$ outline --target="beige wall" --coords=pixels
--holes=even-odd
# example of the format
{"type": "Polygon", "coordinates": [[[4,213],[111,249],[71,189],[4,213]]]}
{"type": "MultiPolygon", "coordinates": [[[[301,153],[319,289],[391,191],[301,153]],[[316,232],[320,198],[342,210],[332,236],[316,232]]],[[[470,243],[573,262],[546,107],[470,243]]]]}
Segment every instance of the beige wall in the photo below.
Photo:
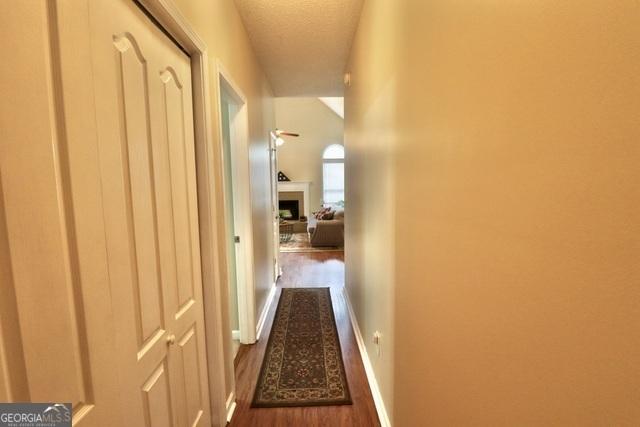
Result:
{"type": "MultiPolygon", "coordinates": [[[[224,0],[174,0],[181,11],[207,45],[209,58],[210,90],[215,140],[219,144],[220,127],[217,87],[216,60],[219,60],[225,69],[247,98],[249,117],[249,148],[251,179],[251,192],[254,234],[254,259],[255,263],[256,307],[258,315],[262,311],[269,290],[273,284],[272,269],[273,251],[271,241],[269,169],[268,146],[268,131],[275,127],[272,91],[257,61],[240,18],[232,1],[224,0]]],[[[227,346],[225,352],[228,358],[226,377],[227,381],[227,392],[231,391],[230,384],[233,384],[233,370],[229,319],[227,298],[223,298],[225,312],[223,318],[225,322],[224,331],[229,334],[225,339],[227,346]]],[[[219,222],[220,228],[219,235],[224,235],[224,222],[219,222]]],[[[219,189],[220,197],[219,203],[222,207],[222,186],[219,189]]],[[[228,292],[226,282],[222,292],[228,292]]],[[[221,154],[218,148],[215,154],[221,154]]],[[[226,271],[222,277],[226,277],[226,271]]]]}
{"type": "Polygon", "coordinates": [[[309,200],[311,212],[318,210],[322,203],[322,155],[325,148],[332,144],[343,144],[344,122],[339,116],[317,98],[275,98],[276,126],[280,129],[300,133],[300,138],[285,138],[287,142],[282,146],[278,148],[278,168],[293,181],[311,181],[309,200]]]}
{"type": "Polygon", "coordinates": [[[392,150],[396,141],[394,117],[396,97],[395,92],[395,27],[397,12],[394,2],[368,1],[364,4],[358,30],[355,37],[348,69],[352,74],[352,86],[345,91],[345,189],[346,193],[345,220],[346,287],[388,411],[393,408],[394,332],[393,302],[395,289],[393,276],[394,270],[394,182],[392,150]],[[381,334],[379,356],[372,340],[372,336],[378,330],[381,334]]]}
{"type": "Polygon", "coordinates": [[[640,5],[635,1],[497,2],[493,1],[457,2],[438,0],[426,2],[370,0],[366,5],[349,64],[354,84],[346,93],[346,150],[353,159],[348,161],[347,269],[349,293],[366,335],[376,328],[392,330],[395,349],[391,362],[384,338],[382,356],[373,362],[395,425],[637,425],[640,421],[640,309],[640,143],[640,5]],[[384,235],[393,236],[387,275],[372,284],[370,269],[379,269],[380,243],[384,235]],[[368,195],[375,168],[389,169],[392,191],[375,196],[368,195]],[[366,214],[382,206],[396,207],[376,229],[365,226],[366,214]],[[372,151],[363,149],[372,124],[378,126],[379,142],[372,151]],[[398,34],[383,16],[399,13],[398,34]],[[395,303],[383,302],[391,286],[395,291],[395,303]]]}

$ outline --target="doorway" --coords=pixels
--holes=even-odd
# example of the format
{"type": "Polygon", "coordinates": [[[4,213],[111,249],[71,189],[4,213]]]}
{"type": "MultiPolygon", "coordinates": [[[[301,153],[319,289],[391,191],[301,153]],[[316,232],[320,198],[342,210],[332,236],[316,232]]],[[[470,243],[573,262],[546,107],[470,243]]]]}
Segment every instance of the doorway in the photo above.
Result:
{"type": "Polygon", "coordinates": [[[232,165],[230,121],[237,113],[237,106],[230,101],[230,97],[225,92],[221,92],[221,123],[223,148],[223,152],[227,154],[223,157],[224,189],[225,195],[230,195],[225,198],[225,216],[227,275],[228,281],[229,325],[231,329],[232,343],[232,354],[234,359],[239,349],[240,343],[240,337],[238,297],[238,281],[237,268],[239,255],[236,245],[236,228],[235,224],[238,220],[235,214],[233,195],[234,191],[233,169],[232,165]]]}
{"type": "Polygon", "coordinates": [[[270,219],[272,223],[272,230],[273,234],[272,238],[273,250],[273,282],[276,283],[277,279],[282,273],[280,266],[280,257],[279,253],[280,245],[279,234],[280,236],[279,223],[280,219],[279,210],[278,185],[277,143],[277,136],[273,130],[270,133],[269,153],[270,161],[270,182],[271,204],[271,215],[270,219]]]}
{"type": "Polygon", "coordinates": [[[231,332],[233,357],[237,354],[240,344],[253,344],[256,339],[254,289],[253,244],[250,196],[249,157],[248,148],[248,123],[246,98],[219,64],[218,68],[219,98],[222,149],[225,231],[227,269],[229,320],[231,332]]]}
{"type": "MultiPolygon", "coordinates": [[[[16,361],[28,377],[27,401],[48,395],[54,401],[71,401],[74,426],[131,424],[211,425],[219,423],[210,416],[220,408],[218,370],[206,357],[221,359],[204,335],[217,332],[215,324],[205,326],[205,300],[210,277],[203,273],[208,254],[201,246],[216,247],[207,215],[199,215],[208,203],[199,197],[206,189],[199,174],[208,174],[210,169],[200,149],[210,145],[206,134],[207,106],[199,88],[206,87],[205,53],[188,27],[177,22],[170,36],[143,5],[126,0],[80,0],[27,5],[17,10],[26,18],[38,17],[33,27],[43,44],[34,49],[27,45],[35,60],[47,59],[41,77],[47,90],[37,94],[34,105],[47,105],[25,113],[30,124],[46,121],[48,134],[9,140],[29,140],[28,149],[9,144],[13,167],[7,171],[3,162],[3,195],[10,219],[20,213],[31,234],[18,224],[6,232],[17,248],[24,248],[31,276],[14,281],[16,305],[24,318],[34,319],[20,328],[20,341],[31,345],[16,346],[16,361]],[[23,182],[22,173],[35,183],[29,198],[7,198],[7,184],[23,182]],[[42,282],[31,278],[46,278],[48,293],[39,298],[42,282]],[[53,305],[51,295],[59,296],[53,305]]],[[[166,22],[173,12],[154,2],[154,13],[166,22]]],[[[216,297],[208,302],[217,307],[216,297]]]]}

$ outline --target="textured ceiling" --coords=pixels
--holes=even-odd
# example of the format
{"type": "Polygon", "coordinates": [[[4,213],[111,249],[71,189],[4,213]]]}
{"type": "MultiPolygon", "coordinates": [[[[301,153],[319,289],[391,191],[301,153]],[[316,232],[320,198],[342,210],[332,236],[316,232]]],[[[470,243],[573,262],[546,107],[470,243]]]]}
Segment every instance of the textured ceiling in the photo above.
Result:
{"type": "Polygon", "coordinates": [[[358,22],[363,0],[235,0],[257,56],[271,84],[276,96],[341,96],[343,92],[343,75],[352,41],[358,22]]]}

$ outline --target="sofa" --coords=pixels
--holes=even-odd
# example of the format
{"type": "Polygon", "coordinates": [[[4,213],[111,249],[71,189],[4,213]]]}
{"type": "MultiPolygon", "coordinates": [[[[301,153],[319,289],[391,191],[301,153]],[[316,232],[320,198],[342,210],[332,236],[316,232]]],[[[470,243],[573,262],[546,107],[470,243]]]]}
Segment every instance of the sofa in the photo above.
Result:
{"type": "Polygon", "coordinates": [[[340,247],[344,246],[344,210],[337,210],[332,212],[332,215],[325,215],[325,217],[330,216],[333,218],[329,219],[319,219],[314,215],[309,218],[308,230],[311,247],[340,247]]]}

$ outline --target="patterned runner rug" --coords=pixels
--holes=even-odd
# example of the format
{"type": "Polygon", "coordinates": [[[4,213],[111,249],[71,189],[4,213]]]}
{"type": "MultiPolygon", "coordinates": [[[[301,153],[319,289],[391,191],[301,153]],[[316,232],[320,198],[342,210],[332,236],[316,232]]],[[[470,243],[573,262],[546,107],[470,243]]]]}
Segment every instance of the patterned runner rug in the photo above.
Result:
{"type": "Polygon", "coordinates": [[[284,288],[280,297],[253,400],[252,407],[310,406],[351,404],[351,402],[331,300],[330,288],[284,288]]]}

